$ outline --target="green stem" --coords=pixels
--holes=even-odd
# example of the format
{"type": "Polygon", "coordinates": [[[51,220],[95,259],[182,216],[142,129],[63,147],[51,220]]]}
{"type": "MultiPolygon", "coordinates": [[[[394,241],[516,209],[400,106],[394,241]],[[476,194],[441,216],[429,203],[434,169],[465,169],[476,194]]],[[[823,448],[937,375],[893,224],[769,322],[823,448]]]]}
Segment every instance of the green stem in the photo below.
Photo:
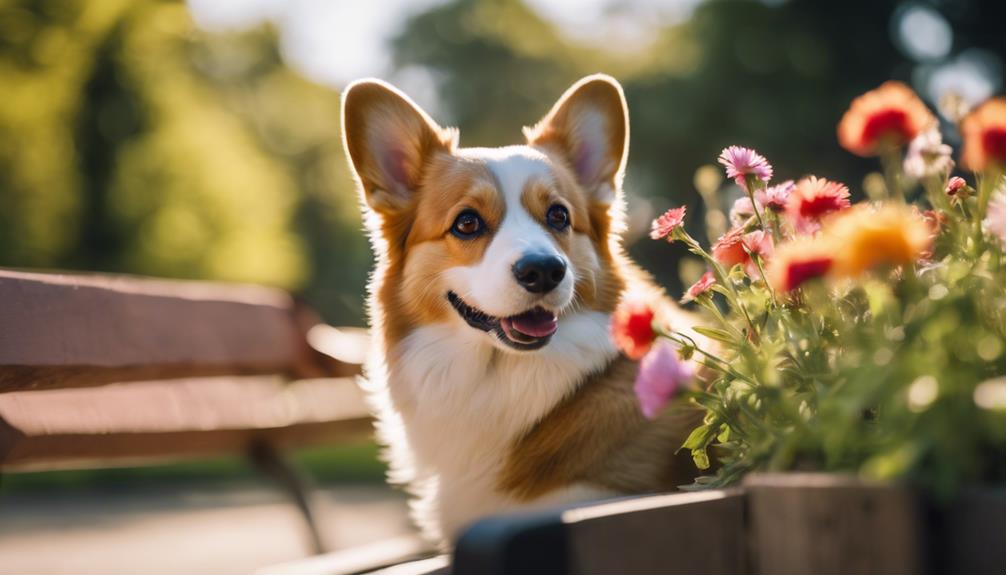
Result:
{"type": "Polygon", "coordinates": [[[768,280],[760,256],[754,253],[749,254],[755,262],[762,278],[769,292],[774,307],[778,307],[778,303],[775,291],[768,280]]]}
{"type": "Polygon", "coordinates": [[[773,235],[773,239],[776,244],[782,243],[781,221],[778,214],[773,211],[769,210],[770,227],[773,235]]]}
{"type": "Polygon", "coordinates": [[[745,177],[745,190],[751,202],[754,213],[761,229],[766,230],[765,224],[757,206],[757,203],[754,196],[755,186],[758,186],[758,190],[764,186],[764,182],[750,174],[745,177]]]}
{"type": "Polygon", "coordinates": [[[881,154],[881,162],[883,167],[886,187],[890,196],[899,201],[904,202],[904,193],[901,183],[901,160],[900,147],[889,145],[885,146],[881,154]]]}
{"type": "Polygon", "coordinates": [[[983,176],[979,175],[977,178],[978,191],[977,202],[977,220],[982,220],[986,215],[987,208],[991,197],[992,192],[1001,176],[996,170],[983,176]]]}
{"type": "Polygon", "coordinates": [[[706,260],[712,268],[713,273],[719,283],[727,288],[731,295],[727,298],[730,305],[740,310],[742,313],[754,338],[753,343],[757,344],[760,340],[760,336],[746,308],[741,301],[737,292],[722,266],[689,235],[679,227],[675,231],[675,238],[685,243],[689,250],[706,260]]]}
{"type": "Polygon", "coordinates": [[[745,381],[753,385],[757,385],[755,381],[735,370],[732,367],[728,362],[702,349],[693,338],[679,332],[675,335],[669,333],[661,334],[666,338],[680,345],[686,345],[690,346],[696,351],[712,361],[717,362],[716,366],[705,364],[709,367],[728,374],[737,379],[745,381]]]}
{"type": "Polygon", "coordinates": [[[982,222],[986,215],[988,205],[995,183],[999,179],[999,174],[995,173],[988,174],[976,174],[977,195],[976,199],[975,214],[973,220],[973,229],[976,253],[980,253],[980,247],[984,239],[984,234],[982,228],[982,222]]]}

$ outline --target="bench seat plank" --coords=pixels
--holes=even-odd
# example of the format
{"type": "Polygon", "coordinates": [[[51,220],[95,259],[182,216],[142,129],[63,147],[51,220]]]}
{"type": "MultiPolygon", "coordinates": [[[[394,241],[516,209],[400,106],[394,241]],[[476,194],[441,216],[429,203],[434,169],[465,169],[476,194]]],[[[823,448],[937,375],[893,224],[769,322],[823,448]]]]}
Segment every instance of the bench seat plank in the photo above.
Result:
{"type": "Polygon", "coordinates": [[[256,441],[265,440],[280,448],[364,437],[372,431],[371,418],[360,388],[350,378],[305,380],[285,384],[279,377],[248,377],[210,378],[114,384],[99,388],[0,393],[0,470],[19,470],[128,465],[150,460],[242,452],[256,441]]]}
{"type": "MultiPolygon", "coordinates": [[[[304,315],[284,291],[257,286],[157,280],[122,276],[45,274],[0,270],[0,392],[85,386],[124,381],[241,374],[291,373],[302,376],[321,375],[305,336],[304,315]]],[[[330,364],[319,369],[332,375],[330,364]]]]}

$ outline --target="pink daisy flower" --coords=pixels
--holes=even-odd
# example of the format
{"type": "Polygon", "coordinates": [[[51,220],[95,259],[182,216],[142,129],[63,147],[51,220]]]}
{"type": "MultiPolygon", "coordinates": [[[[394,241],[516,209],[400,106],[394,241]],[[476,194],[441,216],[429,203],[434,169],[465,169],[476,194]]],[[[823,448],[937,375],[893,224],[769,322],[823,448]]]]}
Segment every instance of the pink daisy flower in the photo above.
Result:
{"type": "Polygon", "coordinates": [[[745,272],[752,278],[760,278],[760,271],[757,264],[751,256],[752,255],[756,256],[764,262],[768,261],[774,253],[775,249],[775,245],[771,233],[761,230],[757,230],[747,234],[744,239],[744,244],[746,248],[750,253],[745,264],[745,272]]]}
{"type": "Polygon", "coordinates": [[[819,230],[821,219],[828,214],[850,207],[849,190],[844,184],[813,176],[800,180],[792,191],[787,204],[787,211],[795,229],[799,232],[805,234],[814,233],[819,230]]]}
{"type": "Polygon", "coordinates": [[[746,176],[751,175],[764,182],[770,181],[773,173],[773,168],[765,158],[752,149],[735,146],[729,146],[723,150],[718,159],[719,163],[726,168],[727,177],[733,179],[740,186],[746,189],[746,176]]]}
{"type": "Polygon", "coordinates": [[[775,212],[780,212],[785,211],[789,198],[793,190],[796,186],[792,179],[763,190],[759,190],[756,194],[756,199],[758,203],[766,208],[775,212]]]}
{"type": "Polygon", "coordinates": [[[690,382],[694,375],[694,370],[686,363],[680,360],[674,348],[668,342],[660,342],[654,346],[648,354],[641,360],[634,386],[634,390],[643,413],[649,419],[655,418],[666,405],[690,382]]]}
{"type": "Polygon", "coordinates": [[[686,211],[686,206],[680,206],[682,207],[670,209],[652,222],[650,237],[655,240],[658,240],[666,237],[672,242],[674,237],[670,237],[674,230],[682,226],[686,211]]]}
{"type": "Polygon", "coordinates": [[[688,289],[685,295],[682,299],[683,304],[694,300],[701,295],[709,291],[716,282],[715,275],[710,271],[706,271],[701,278],[690,287],[688,289]]]}

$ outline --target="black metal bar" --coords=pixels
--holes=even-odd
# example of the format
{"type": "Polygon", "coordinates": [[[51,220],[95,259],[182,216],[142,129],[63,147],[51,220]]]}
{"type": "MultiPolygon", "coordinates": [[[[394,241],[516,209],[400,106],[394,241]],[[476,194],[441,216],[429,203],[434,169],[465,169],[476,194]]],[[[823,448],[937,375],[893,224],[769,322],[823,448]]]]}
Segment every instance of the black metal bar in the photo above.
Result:
{"type": "Polygon", "coordinates": [[[301,472],[270,443],[263,440],[252,443],[248,452],[249,459],[255,468],[275,482],[286,495],[291,499],[298,509],[307,529],[310,549],[313,554],[320,554],[326,551],[321,532],[310,502],[310,485],[307,476],[301,472]]]}

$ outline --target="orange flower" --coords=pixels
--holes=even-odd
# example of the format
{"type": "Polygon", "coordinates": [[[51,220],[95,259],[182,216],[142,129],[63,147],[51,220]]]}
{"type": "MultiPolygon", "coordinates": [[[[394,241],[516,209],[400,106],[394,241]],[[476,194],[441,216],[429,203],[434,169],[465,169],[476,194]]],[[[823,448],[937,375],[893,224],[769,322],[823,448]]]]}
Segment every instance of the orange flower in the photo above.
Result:
{"type": "Polygon", "coordinates": [[[962,166],[974,172],[984,171],[991,166],[1006,170],[1006,98],[996,98],[987,101],[978,107],[961,121],[961,132],[963,139],[963,147],[961,159],[962,166]]]}
{"type": "Polygon", "coordinates": [[[611,331],[611,336],[617,347],[629,358],[638,360],[647,354],[656,338],[656,334],[652,326],[655,315],[654,310],[646,303],[640,300],[630,298],[622,301],[612,316],[611,331]]]}
{"type": "Polygon", "coordinates": [[[824,233],[839,247],[835,251],[835,273],[842,277],[857,277],[870,270],[883,266],[897,266],[915,263],[931,249],[933,239],[932,228],[919,211],[906,205],[888,204],[876,209],[867,205],[858,205],[835,216],[825,223],[824,233]]]}
{"type": "Polygon", "coordinates": [[[828,241],[819,237],[803,237],[782,245],[775,254],[770,264],[767,272],[769,281],[775,290],[782,292],[789,292],[799,287],[807,281],[824,276],[831,271],[834,261],[834,246],[828,241]]]}
{"type": "Polygon", "coordinates": [[[910,88],[901,82],[889,81],[878,88],[862,95],[854,100],[838,125],[838,137],[841,147],[859,156],[871,156],[879,154],[886,145],[901,146],[915,138],[918,134],[937,121],[926,106],[910,88]]]}
{"type": "Polygon", "coordinates": [[[742,228],[734,228],[719,238],[712,247],[712,255],[715,260],[728,269],[737,264],[742,264],[747,262],[750,257],[744,246],[744,232],[742,228]]]}

